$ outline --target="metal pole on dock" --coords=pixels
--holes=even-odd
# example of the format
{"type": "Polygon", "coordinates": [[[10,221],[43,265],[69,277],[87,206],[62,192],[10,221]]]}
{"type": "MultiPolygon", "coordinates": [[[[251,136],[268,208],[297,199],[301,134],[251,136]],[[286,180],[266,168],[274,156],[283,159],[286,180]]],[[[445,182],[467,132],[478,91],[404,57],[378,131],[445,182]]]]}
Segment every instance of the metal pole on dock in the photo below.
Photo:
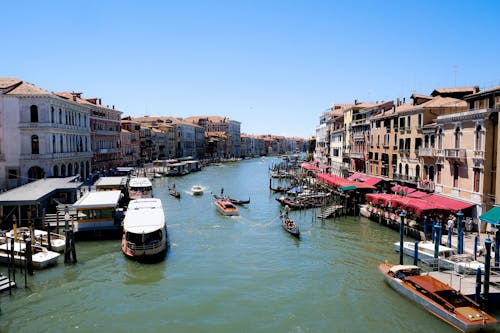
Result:
{"type": "Polygon", "coordinates": [[[488,237],[485,241],[486,254],[485,255],[485,270],[484,279],[483,296],[487,305],[488,304],[489,292],[489,287],[491,263],[491,250],[492,240],[488,237]]]}
{"type": "Polygon", "coordinates": [[[439,240],[438,235],[439,237],[439,231],[440,225],[437,223],[433,225],[433,234],[435,235],[434,238],[434,258],[436,259],[438,258],[439,248],[440,243],[439,240]]]}
{"type": "Polygon", "coordinates": [[[494,252],[495,252],[494,266],[495,270],[498,270],[499,268],[500,255],[499,251],[499,247],[500,239],[499,240],[500,234],[500,230],[497,230],[495,236],[494,252]]]}
{"type": "Polygon", "coordinates": [[[420,242],[416,241],[414,243],[414,266],[417,266],[418,264],[418,243],[420,242]]]}
{"type": "Polygon", "coordinates": [[[65,206],[65,213],[64,217],[65,223],[65,238],[66,240],[64,254],[64,261],[65,263],[69,262],[70,258],[70,247],[69,228],[69,220],[70,218],[68,206],[65,206]]]}
{"type": "Polygon", "coordinates": [[[463,216],[464,215],[461,210],[457,212],[457,224],[458,242],[458,254],[463,254],[463,233],[461,227],[463,216]]]}
{"type": "Polygon", "coordinates": [[[479,237],[476,235],[474,239],[474,260],[477,260],[478,245],[479,241],[479,237]]]}
{"type": "Polygon", "coordinates": [[[476,273],[476,281],[475,296],[475,300],[479,305],[481,298],[480,299],[481,288],[481,268],[477,268],[476,273]]]}
{"type": "Polygon", "coordinates": [[[424,216],[423,223],[424,241],[425,240],[427,239],[427,216],[424,216]]]}
{"type": "Polygon", "coordinates": [[[403,265],[403,249],[404,243],[403,245],[404,237],[404,221],[405,215],[404,211],[401,211],[399,215],[400,217],[400,260],[399,264],[402,265],[403,265]]]}

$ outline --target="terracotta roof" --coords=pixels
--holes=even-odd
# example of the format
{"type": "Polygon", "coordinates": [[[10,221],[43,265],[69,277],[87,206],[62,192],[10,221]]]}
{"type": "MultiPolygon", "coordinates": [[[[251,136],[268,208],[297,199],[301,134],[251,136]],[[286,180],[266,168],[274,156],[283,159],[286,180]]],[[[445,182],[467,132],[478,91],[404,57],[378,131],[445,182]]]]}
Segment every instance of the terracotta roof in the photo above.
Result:
{"type": "Polygon", "coordinates": [[[459,99],[448,97],[443,97],[437,96],[431,100],[420,105],[420,107],[430,108],[437,107],[467,107],[467,103],[464,101],[459,99]]]}
{"type": "MultiPolygon", "coordinates": [[[[17,86],[15,82],[12,89],[4,94],[8,95],[52,95],[52,93],[25,81],[18,81],[17,86]]],[[[15,79],[7,79],[6,84],[10,84],[7,82],[14,82],[15,79]]]]}
{"type": "Polygon", "coordinates": [[[479,88],[477,86],[473,86],[471,87],[464,87],[444,88],[440,88],[434,89],[434,90],[431,94],[432,96],[436,96],[440,94],[459,93],[468,93],[466,92],[474,93],[478,92],[479,88]]]}
{"type": "Polygon", "coordinates": [[[498,92],[500,93],[500,86],[497,86],[489,89],[474,93],[474,94],[468,95],[464,98],[466,99],[471,98],[478,96],[485,95],[493,93],[498,92]]]}
{"type": "Polygon", "coordinates": [[[15,78],[0,78],[0,89],[6,89],[14,86],[18,84],[22,83],[22,80],[15,78]]]}

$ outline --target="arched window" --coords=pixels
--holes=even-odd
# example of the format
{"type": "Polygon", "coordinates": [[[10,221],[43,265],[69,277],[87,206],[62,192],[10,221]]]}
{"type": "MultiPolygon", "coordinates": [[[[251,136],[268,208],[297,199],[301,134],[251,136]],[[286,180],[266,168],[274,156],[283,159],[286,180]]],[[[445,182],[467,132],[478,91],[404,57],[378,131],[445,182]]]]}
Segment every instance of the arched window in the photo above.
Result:
{"type": "Polygon", "coordinates": [[[401,176],[402,172],[402,165],[400,162],[399,167],[399,173],[401,176]]]}
{"type": "Polygon", "coordinates": [[[62,177],[66,177],[66,167],[63,163],[61,166],[61,175],[62,177]]]}
{"type": "Polygon", "coordinates": [[[475,150],[480,151],[478,150],[482,150],[482,138],[481,127],[479,124],[476,128],[475,135],[475,150]]]}
{"type": "Polygon", "coordinates": [[[30,110],[30,121],[36,123],[38,122],[38,107],[35,105],[31,105],[30,110]]]}
{"type": "Polygon", "coordinates": [[[420,177],[420,165],[416,165],[415,171],[415,175],[416,179],[419,179],[420,177]]]}
{"type": "Polygon", "coordinates": [[[70,162],[68,165],[68,176],[73,176],[73,166],[70,162]]]}
{"type": "Polygon", "coordinates": [[[62,124],[62,111],[60,107],[59,110],[59,123],[62,124]]]}
{"type": "Polygon", "coordinates": [[[39,139],[37,135],[33,135],[31,138],[31,153],[34,154],[39,154],[39,139]]]}
{"type": "Polygon", "coordinates": [[[428,174],[428,178],[430,181],[434,181],[434,166],[430,166],[429,169],[428,174]]]}
{"type": "Polygon", "coordinates": [[[55,121],[54,116],[55,118],[55,112],[53,111],[55,111],[53,106],[51,106],[51,123],[54,123],[55,121]]]}
{"type": "Polygon", "coordinates": [[[59,169],[57,165],[54,165],[53,170],[53,176],[55,177],[59,177],[59,169]]]}
{"type": "Polygon", "coordinates": [[[423,174],[422,178],[425,179],[429,178],[428,177],[429,171],[429,167],[426,165],[425,164],[423,170],[423,174]]]}
{"type": "Polygon", "coordinates": [[[64,136],[60,135],[60,152],[63,152],[63,137],[64,136]]]}
{"type": "Polygon", "coordinates": [[[474,180],[473,187],[473,191],[475,192],[479,192],[480,188],[480,179],[481,169],[477,168],[474,168],[473,171],[474,173],[473,178],[474,176],[473,182],[474,180]]]}
{"type": "Polygon", "coordinates": [[[442,129],[439,129],[438,136],[438,149],[442,149],[442,143],[443,133],[442,129]]]}
{"type": "Polygon", "coordinates": [[[54,134],[52,137],[52,152],[54,153],[58,152],[56,150],[56,137],[54,134]]]}
{"type": "Polygon", "coordinates": [[[409,174],[409,165],[407,164],[405,164],[405,175],[408,176],[409,174]]]}
{"type": "Polygon", "coordinates": [[[440,184],[441,184],[441,178],[442,170],[442,166],[443,165],[439,164],[437,166],[437,183],[440,184]]]}

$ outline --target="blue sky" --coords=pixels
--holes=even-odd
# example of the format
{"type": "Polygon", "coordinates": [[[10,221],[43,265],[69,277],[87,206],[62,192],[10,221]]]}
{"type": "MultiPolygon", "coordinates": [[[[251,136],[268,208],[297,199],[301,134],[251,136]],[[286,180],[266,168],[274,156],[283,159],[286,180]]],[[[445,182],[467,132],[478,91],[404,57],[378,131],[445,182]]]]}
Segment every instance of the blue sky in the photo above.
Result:
{"type": "Polygon", "coordinates": [[[313,136],[321,114],[334,103],[351,103],[355,100],[372,102],[408,97],[414,92],[428,94],[435,88],[476,85],[486,89],[500,84],[500,45],[498,41],[500,1],[272,1],[209,1],[142,1],[112,0],[54,1],[11,1],[2,3],[2,49],[0,53],[0,76],[20,78],[50,91],[80,91],[87,97],[101,97],[103,104],[114,105],[126,116],[161,115],[183,117],[198,115],[218,115],[241,121],[241,132],[308,137],[313,136]]]}

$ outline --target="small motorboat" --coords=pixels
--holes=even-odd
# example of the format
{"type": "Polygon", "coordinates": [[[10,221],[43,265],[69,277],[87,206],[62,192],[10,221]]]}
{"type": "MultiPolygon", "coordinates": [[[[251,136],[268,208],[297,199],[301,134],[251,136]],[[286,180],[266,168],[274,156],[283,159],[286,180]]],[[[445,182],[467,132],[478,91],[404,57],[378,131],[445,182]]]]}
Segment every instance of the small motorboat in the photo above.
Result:
{"type": "Polygon", "coordinates": [[[283,229],[292,235],[296,237],[300,237],[300,232],[298,227],[293,220],[290,219],[286,213],[281,213],[280,218],[283,229]]]}
{"type": "MultiPolygon", "coordinates": [[[[7,264],[13,259],[15,265],[19,266],[24,267],[26,259],[26,243],[22,241],[15,241],[13,249],[11,242],[7,241],[6,243],[0,245],[0,262],[7,264]]],[[[32,244],[31,247],[33,269],[43,269],[50,266],[57,264],[60,253],[52,251],[47,250],[46,248],[36,244],[32,244]]]]}
{"type": "Polygon", "coordinates": [[[203,187],[199,185],[194,185],[193,187],[192,185],[191,191],[193,194],[194,195],[202,195],[203,193],[203,187]]]}
{"type": "Polygon", "coordinates": [[[394,265],[386,263],[380,263],[378,268],[384,276],[386,282],[394,289],[406,297],[410,299],[432,314],[463,332],[494,331],[497,323],[497,320],[480,309],[480,306],[471,299],[437,279],[429,275],[421,275],[419,266],[407,265],[394,265]]]}
{"type": "MultiPolygon", "coordinates": [[[[50,245],[51,250],[56,252],[60,252],[64,251],[66,244],[66,237],[63,235],[54,232],[50,232],[50,245]]],[[[6,238],[16,238],[22,240],[25,238],[31,237],[31,233],[30,228],[26,227],[19,227],[14,230],[12,230],[6,233],[6,238]]],[[[33,229],[34,242],[46,248],[49,248],[48,243],[49,237],[47,231],[37,229],[33,229]]]]}

